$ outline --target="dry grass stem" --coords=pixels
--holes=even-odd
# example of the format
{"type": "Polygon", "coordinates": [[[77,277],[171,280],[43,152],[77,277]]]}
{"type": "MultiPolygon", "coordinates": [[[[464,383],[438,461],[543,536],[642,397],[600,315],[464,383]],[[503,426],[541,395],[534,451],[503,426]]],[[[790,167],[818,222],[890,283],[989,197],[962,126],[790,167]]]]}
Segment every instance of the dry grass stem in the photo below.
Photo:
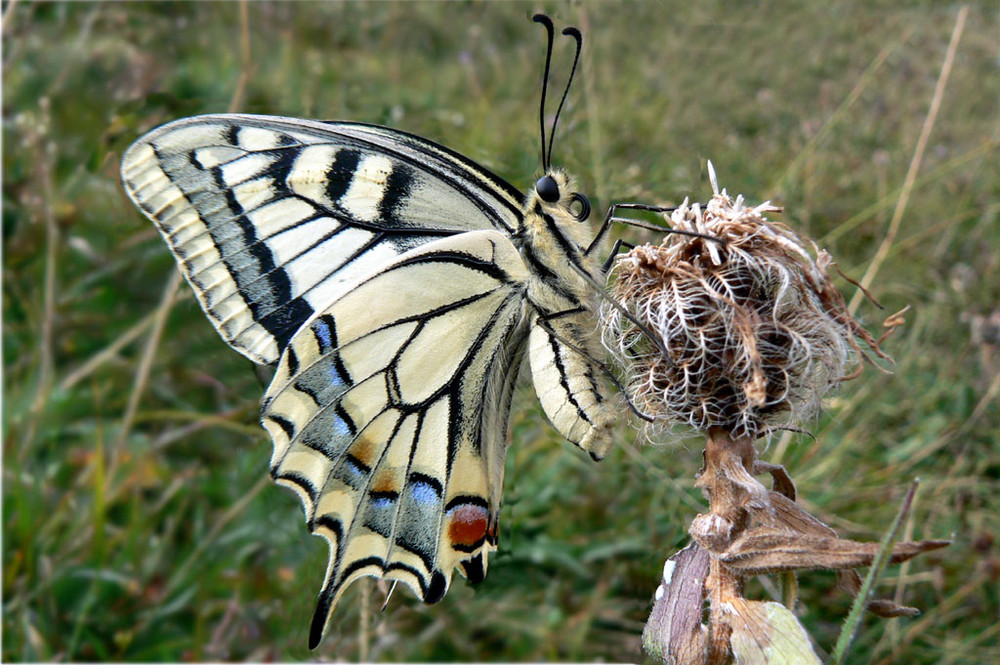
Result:
{"type": "Polygon", "coordinates": [[[149,377],[170,311],[173,305],[178,290],[182,281],[182,277],[180,271],[174,271],[171,275],[163,292],[160,303],[157,308],[155,318],[134,376],[132,387],[122,420],[115,448],[114,461],[122,451],[136,417],[141,400],[149,381],[149,377]]]}
{"type": "MultiPolygon", "coordinates": [[[[934,94],[911,160],[900,195],[886,234],[861,281],[862,286],[867,287],[871,285],[894,242],[909,201],[930,135],[935,123],[944,95],[944,91],[949,77],[968,13],[968,6],[963,6],[958,13],[950,41],[935,88],[934,94]]],[[[852,297],[849,307],[850,312],[854,313],[864,297],[864,293],[860,291],[852,297]]]]}

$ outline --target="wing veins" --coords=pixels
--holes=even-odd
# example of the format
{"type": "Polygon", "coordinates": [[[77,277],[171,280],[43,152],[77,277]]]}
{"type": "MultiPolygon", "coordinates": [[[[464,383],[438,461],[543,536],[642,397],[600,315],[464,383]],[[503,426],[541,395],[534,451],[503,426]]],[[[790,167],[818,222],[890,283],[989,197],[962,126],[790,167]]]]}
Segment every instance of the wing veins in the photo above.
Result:
{"type": "MultiPolygon", "coordinates": [[[[299,143],[246,152],[241,156],[226,163],[230,163],[248,155],[267,154],[282,154],[288,151],[299,151],[306,147],[323,146],[347,147],[387,156],[411,167],[422,173],[429,173],[437,180],[444,183],[456,193],[468,191],[467,184],[453,174],[451,169],[446,170],[441,166],[448,163],[442,158],[441,163],[432,166],[392,147],[345,134],[337,134],[338,142],[320,140],[315,143],[299,143]]],[[[466,200],[471,201],[497,229],[511,233],[515,230],[505,223],[492,205],[485,198],[465,196],[466,200]]],[[[401,133],[408,138],[407,145],[419,151],[428,144],[453,159],[459,155],[444,149],[439,145],[412,135],[401,133]]],[[[241,181],[228,184],[229,189],[261,177],[281,174],[283,170],[272,165],[241,181]]],[[[477,175],[483,175],[484,168],[467,159],[456,160],[461,166],[453,170],[460,172],[464,169],[477,175]]],[[[488,179],[489,183],[509,196],[517,190],[494,174],[488,179]],[[497,187],[498,181],[506,184],[506,188],[497,187]]],[[[521,210],[494,193],[495,198],[505,205],[517,221],[521,221],[521,210]]],[[[287,188],[287,174],[285,179],[274,179],[282,181],[283,195],[298,196],[287,188]]],[[[384,230],[387,226],[370,223],[372,228],[384,230]]],[[[359,123],[337,123],[366,127],[375,127],[359,123]]],[[[454,234],[455,230],[437,230],[443,234],[454,234]]],[[[315,205],[315,200],[304,198],[315,205]]],[[[359,227],[364,224],[358,220],[359,227]]],[[[437,158],[441,156],[430,153],[437,158]]],[[[276,163],[282,163],[280,158],[276,163]]],[[[222,163],[212,168],[218,168],[222,163]]]]}

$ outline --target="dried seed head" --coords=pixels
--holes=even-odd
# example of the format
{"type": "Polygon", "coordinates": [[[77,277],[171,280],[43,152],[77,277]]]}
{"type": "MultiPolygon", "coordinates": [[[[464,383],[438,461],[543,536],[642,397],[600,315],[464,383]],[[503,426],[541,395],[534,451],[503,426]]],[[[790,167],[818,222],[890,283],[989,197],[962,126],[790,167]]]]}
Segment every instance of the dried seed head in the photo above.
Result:
{"type": "Polygon", "coordinates": [[[826,273],[831,257],[780,223],[769,221],[764,214],[781,211],[767,203],[748,209],[739,195],[735,200],[719,189],[709,164],[715,194],[704,210],[686,202],[669,216],[670,227],[723,239],[725,244],[701,238],[669,234],[660,246],[643,245],[617,259],[612,296],[659,338],[668,360],[642,330],[612,306],[601,307],[603,343],[626,370],[626,389],[634,404],[662,424],[686,424],[701,430],[720,426],[735,436],[755,438],[777,427],[795,427],[816,414],[824,395],[839,383],[861,354],[855,335],[881,356],[871,336],[849,315],[841,296],[826,273]]]}

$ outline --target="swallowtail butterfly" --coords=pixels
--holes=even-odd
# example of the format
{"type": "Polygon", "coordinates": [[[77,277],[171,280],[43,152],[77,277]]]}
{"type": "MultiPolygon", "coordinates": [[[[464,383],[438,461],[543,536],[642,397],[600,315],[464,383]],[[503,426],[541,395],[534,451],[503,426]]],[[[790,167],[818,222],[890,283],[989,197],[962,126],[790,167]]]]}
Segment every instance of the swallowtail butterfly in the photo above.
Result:
{"type": "MultiPolygon", "coordinates": [[[[310,530],[330,542],[329,563],[310,631],[310,648],[317,646],[342,590],[362,575],[406,583],[426,603],[444,597],[456,566],[472,583],[484,579],[489,551],[496,549],[509,412],[514,386],[526,352],[535,389],[549,420],[564,437],[599,459],[609,450],[614,412],[602,380],[592,311],[605,270],[591,253],[613,213],[594,239],[586,223],[591,207],[564,170],[549,167],[542,130],[543,175],[526,195],[488,170],[438,143],[393,129],[365,124],[231,114],[190,117],[161,126],[138,139],[125,153],[120,171],[127,194],[160,231],[210,321],[228,344],[254,362],[278,367],[263,399],[261,422],[274,441],[271,475],[300,496],[310,530]]],[[[548,32],[543,109],[553,42],[552,22],[536,15],[548,32]]],[[[574,72],[582,43],[579,30],[566,28],[577,44],[574,72]]]]}

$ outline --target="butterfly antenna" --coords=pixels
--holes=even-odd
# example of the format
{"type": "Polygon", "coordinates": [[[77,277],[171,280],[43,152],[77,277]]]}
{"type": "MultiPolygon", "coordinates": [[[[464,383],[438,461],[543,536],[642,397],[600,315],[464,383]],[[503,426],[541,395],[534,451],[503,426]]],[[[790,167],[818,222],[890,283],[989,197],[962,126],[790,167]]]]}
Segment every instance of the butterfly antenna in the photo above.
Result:
{"type": "Polygon", "coordinates": [[[546,97],[550,72],[550,68],[554,39],[554,26],[552,20],[546,15],[540,13],[533,16],[533,21],[541,24],[545,26],[547,33],[547,43],[546,56],[540,104],[539,116],[541,143],[541,153],[543,170],[547,171],[549,166],[546,148],[545,115],[546,97]]]}
{"type": "Polygon", "coordinates": [[[576,50],[570,75],[568,80],[554,119],[550,134],[548,152],[546,158],[546,162],[551,164],[551,156],[554,140],[556,127],[575,75],[582,49],[582,33],[575,27],[566,27],[561,34],[571,36],[576,42],[576,50]]]}

